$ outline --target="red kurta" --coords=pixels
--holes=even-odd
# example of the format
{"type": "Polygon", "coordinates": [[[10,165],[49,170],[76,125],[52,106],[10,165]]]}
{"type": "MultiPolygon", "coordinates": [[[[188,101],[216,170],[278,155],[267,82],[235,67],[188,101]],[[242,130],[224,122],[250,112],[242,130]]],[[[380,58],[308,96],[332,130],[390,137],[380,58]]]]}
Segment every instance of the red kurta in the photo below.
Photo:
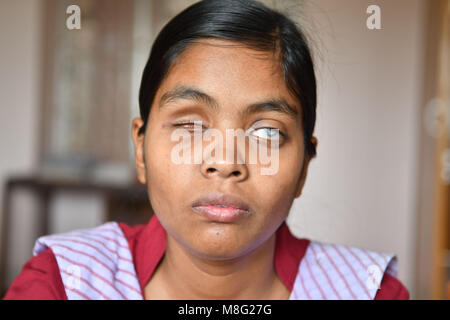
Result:
{"type": "MultiPolygon", "coordinates": [[[[30,259],[24,266],[21,272],[11,285],[7,293],[3,299],[48,299],[67,300],[67,298],[56,259],[51,249],[47,249],[46,251],[30,259]]],[[[147,225],[131,226],[121,223],[119,224],[128,242],[132,255],[137,275],[142,292],[149,281],[164,254],[166,246],[166,232],[154,214],[147,225]]],[[[277,273],[283,283],[291,292],[302,259],[310,242],[306,239],[298,239],[293,236],[285,223],[277,230],[274,262],[277,273]]],[[[375,297],[376,300],[405,300],[409,299],[408,291],[399,280],[385,272],[378,292],[375,297]]]]}

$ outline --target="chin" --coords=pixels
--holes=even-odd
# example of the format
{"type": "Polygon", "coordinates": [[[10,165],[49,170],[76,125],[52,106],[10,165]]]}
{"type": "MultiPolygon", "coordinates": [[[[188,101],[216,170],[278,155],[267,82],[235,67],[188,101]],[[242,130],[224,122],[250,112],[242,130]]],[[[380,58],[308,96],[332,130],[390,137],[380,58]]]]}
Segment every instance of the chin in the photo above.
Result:
{"type": "Polygon", "coordinates": [[[223,260],[236,258],[244,254],[248,249],[248,244],[239,236],[235,233],[228,230],[223,230],[219,231],[214,228],[213,229],[204,231],[199,234],[193,239],[192,246],[197,255],[203,258],[214,260],[223,260]]]}

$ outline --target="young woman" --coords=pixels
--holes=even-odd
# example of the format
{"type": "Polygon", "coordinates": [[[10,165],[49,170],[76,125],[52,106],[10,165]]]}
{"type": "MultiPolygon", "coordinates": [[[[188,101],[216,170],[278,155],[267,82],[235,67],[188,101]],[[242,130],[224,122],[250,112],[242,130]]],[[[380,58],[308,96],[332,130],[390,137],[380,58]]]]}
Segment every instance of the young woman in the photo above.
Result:
{"type": "Polygon", "coordinates": [[[132,128],[138,180],[146,186],[155,214],[147,225],[132,227],[115,221],[93,229],[42,237],[36,243],[34,254],[10,287],[5,299],[341,299],[408,299],[408,290],[395,278],[396,256],[350,247],[322,243],[293,237],[285,222],[294,199],[300,196],[306,179],[309,161],[315,156],[317,141],[313,136],[316,112],[316,81],[312,59],[304,36],[299,28],[285,16],[255,1],[243,0],[204,0],[186,9],[167,24],[156,39],[143,74],[140,92],[141,118],[133,119],[132,128]],[[256,163],[248,161],[250,154],[259,148],[270,153],[270,162],[277,164],[269,175],[261,171],[269,166],[261,160],[259,152],[256,163]],[[227,131],[240,129],[245,132],[243,144],[221,142],[227,131]],[[180,150],[196,158],[201,161],[177,161],[176,156],[180,150]],[[180,129],[184,134],[182,146],[174,137],[180,129]],[[234,153],[231,161],[215,156],[230,153],[231,148],[234,153]],[[206,138],[213,131],[215,139],[206,138]]]}

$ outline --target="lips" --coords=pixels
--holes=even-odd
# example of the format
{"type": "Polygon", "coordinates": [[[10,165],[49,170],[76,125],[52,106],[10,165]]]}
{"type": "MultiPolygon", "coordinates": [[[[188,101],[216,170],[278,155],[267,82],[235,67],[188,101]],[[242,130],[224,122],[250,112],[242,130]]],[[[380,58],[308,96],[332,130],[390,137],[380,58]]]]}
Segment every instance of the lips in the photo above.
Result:
{"type": "Polygon", "coordinates": [[[242,217],[251,213],[250,206],[238,197],[228,194],[210,193],[201,197],[192,203],[192,207],[194,211],[212,221],[221,222],[232,222],[236,221],[242,217]]]}

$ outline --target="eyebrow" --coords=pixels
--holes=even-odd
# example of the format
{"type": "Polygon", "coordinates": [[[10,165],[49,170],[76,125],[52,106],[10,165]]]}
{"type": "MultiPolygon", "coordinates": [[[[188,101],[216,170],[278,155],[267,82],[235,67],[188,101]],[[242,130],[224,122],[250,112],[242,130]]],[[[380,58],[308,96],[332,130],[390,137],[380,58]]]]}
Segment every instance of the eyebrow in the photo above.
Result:
{"type": "Polygon", "coordinates": [[[193,100],[198,102],[203,103],[215,110],[219,108],[217,101],[213,98],[205,93],[197,89],[192,87],[182,86],[178,86],[172,90],[167,92],[161,97],[160,102],[160,109],[166,104],[173,101],[182,99],[189,100],[193,100]]]}
{"type": "Polygon", "coordinates": [[[289,116],[297,120],[298,112],[295,107],[291,105],[283,98],[277,98],[275,99],[270,99],[265,101],[249,104],[245,110],[244,110],[242,114],[244,117],[254,113],[267,112],[272,111],[281,113],[289,116]]]}
{"type": "MultiPolygon", "coordinates": [[[[161,97],[159,105],[161,109],[166,104],[178,100],[193,100],[206,105],[216,111],[219,109],[219,105],[215,99],[207,94],[193,87],[183,86],[178,86],[167,92],[161,97]]],[[[243,117],[256,113],[273,111],[285,114],[295,119],[298,117],[298,112],[296,108],[288,103],[284,98],[272,98],[267,100],[250,104],[241,112],[243,117]]]]}

